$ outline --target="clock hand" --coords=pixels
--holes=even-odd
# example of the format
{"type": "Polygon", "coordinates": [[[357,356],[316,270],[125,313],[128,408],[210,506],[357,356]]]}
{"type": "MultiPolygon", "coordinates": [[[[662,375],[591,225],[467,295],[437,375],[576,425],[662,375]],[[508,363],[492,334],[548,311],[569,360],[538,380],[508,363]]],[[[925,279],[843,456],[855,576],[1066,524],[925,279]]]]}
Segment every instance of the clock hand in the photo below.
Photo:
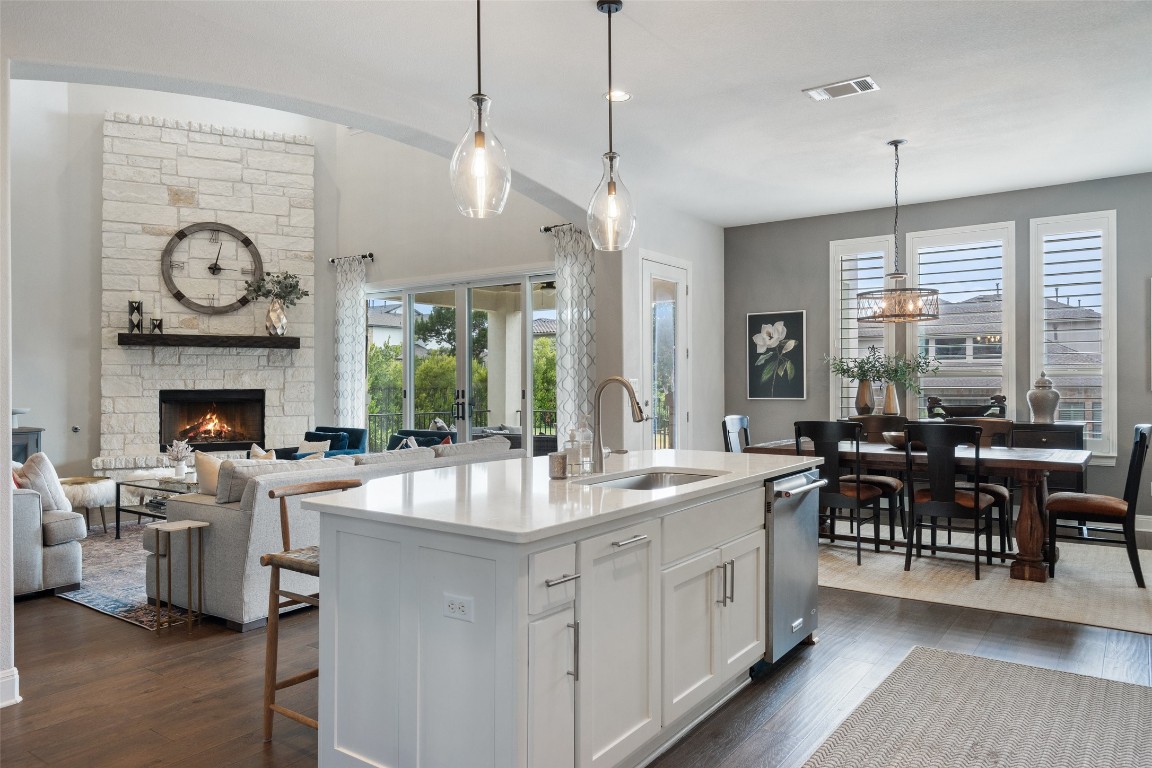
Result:
{"type": "Polygon", "coordinates": [[[222,243],[218,246],[218,251],[216,259],[214,263],[208,267],[209,272],[214,275],[218,274],[222,269],[219,265],[219,259],[221,255],[222,249],[222,243]]]}

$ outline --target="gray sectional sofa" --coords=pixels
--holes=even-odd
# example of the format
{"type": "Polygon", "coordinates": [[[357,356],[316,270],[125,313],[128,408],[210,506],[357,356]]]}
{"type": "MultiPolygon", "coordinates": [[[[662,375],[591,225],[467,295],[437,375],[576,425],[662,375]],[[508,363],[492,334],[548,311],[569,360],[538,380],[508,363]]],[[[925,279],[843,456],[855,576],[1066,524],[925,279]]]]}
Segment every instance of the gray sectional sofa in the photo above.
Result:
{"type": "MultiPolygon", "coordinates": [[[[269,570],[259,564],[260,555],[282,550],[278,500],[268,498],[269,490],[289,485],[328,479],[371,479],[400,473],[475,462],[523,458],[524,450],[510,450],[508,441],[493,437],[472,443],[288,463],[289,467],[273,467],[287,462],[249,461],[226,462],[221,466],[218,495],[189,494],[172,497],[167,502],[166,511],[169,521],[196,520],[210,523],[204,531],[204,612],[243,632],[266,624],[269,570]]],[[[289,499],[289,514],[293,548],[319,543],[319,516],[300,509],[300,496],[289,499]]],[[[160,593],[167,597],[166,564],[157,555],[158,541],[155,531],[148,530],[143,542],[147,555],[147,592],[150,599],[155,599],[158,560],[160,593]]],[[[172,590],[174,603],[182,608],[187,600],[187,561],[183,540],[172,545],[172,590]]],[[[317,578],[283,571],[282,588],[307,594],[319,591],[317,578]]]]}

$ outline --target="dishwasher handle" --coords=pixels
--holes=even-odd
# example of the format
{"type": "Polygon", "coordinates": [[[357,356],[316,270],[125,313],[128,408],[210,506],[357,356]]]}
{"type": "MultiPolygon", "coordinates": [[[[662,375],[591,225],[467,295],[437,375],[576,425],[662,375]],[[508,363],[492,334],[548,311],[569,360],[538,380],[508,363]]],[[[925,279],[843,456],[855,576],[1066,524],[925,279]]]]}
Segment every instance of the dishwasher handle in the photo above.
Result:
{"type": "Polygon", "coordinates": [[[821,479],[797,488],[776,490],[774,494],[775,498],[788,498],[822,488],[828,486],[828,481],[821,479]]]}

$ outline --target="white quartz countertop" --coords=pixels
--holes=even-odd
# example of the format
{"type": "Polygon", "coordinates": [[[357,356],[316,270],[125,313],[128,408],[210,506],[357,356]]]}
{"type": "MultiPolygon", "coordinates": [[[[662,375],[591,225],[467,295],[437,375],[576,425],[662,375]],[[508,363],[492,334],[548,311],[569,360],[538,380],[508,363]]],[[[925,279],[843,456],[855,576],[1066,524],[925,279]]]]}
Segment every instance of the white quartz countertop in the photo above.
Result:
{"type": "Polygon", "coordinates": [[[549,480],[547,457],[493,461],[424,470],[371,480],[362,487],[339,493],[304,499],[304,508],[324,513],[512,542],[530,542],[667,506],[676,505],[807,469],[821,463],[819,458],[760,454],[737,454],[709,451],[659,450],[608,456],[603,475],[563,480],[549,480]],[[625,476],[649,469],[700,470],[717,476],[687,485],[653,490],[628,490],[598,487],[584,482],[625,476]]]}

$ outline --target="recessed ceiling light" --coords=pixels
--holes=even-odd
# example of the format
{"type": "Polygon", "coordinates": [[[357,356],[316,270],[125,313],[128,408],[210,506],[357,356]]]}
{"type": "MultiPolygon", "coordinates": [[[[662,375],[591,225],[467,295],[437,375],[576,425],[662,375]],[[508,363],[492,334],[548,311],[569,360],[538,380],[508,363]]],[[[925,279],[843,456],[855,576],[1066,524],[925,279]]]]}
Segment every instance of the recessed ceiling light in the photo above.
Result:
{"type": "Polygon", "coordinates": [[[604,93],[604,98],[616,102],[621,102],[630,100],[632,97],[631,93],[621,90],[612,90],[614,91],[604,93]]]}
{"type": "Polygon", "coordinates": [[[804,89],[804,93],[815,101],[824,101],[877,90],[880,86],[869,76],[862,77],[808,89],[804,89]]]}

